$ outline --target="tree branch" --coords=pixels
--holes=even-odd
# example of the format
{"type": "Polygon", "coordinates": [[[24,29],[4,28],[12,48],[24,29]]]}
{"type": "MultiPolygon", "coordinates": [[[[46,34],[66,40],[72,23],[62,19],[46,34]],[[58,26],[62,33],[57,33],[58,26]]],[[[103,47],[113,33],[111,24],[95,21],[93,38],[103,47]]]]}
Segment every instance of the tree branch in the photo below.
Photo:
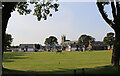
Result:
{"type": "Polygon", "coordinates": [[[117,17],[120,17],[120,8],[119,3],[120,2],[116,1],[116,5],[117,11],[117,17]]]}
{"type": "Polygon", "coordinates": [[[113,17],[114,18],[113,21],[114,23],[116,19],[116,9],[114,4],[114,0],[111,0],[111,5],[113,17]]]}
{"type": "Polygon", "coordinates": [[[14,11],[15,7],[17,3],[18,2],[2,2],[2,3],[4,6],[2,10],[2,27],[3,29],[1,30],[6,31],[7,24],[3,24],[5,21],[7,23],[9,18],[11,17],[11,12],[14,11]]]}
{"type": "Polygon", "coordinates": [[[104,11],[104,5],[103,7],[102,2],[97,2],[97,4],[99,11],[101,14],[104,20],[114,29],[114,25],[115,26],[113,22],[111,22],[113,21],[109,19],[104,11]]]}

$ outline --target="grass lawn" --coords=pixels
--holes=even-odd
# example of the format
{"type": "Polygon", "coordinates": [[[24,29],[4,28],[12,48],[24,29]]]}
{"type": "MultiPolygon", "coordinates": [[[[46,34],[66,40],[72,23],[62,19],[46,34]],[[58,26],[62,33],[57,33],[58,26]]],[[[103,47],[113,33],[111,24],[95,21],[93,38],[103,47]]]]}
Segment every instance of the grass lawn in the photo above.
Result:
{"type": "MultiPolygon", "coordinates": [[[[12,71],[11,74],[15,73],[20,74],[24,73],[25,74],[58,74],[74,74],[74,71],[72,70],[76,69],[76,73],[79,74],[85,73],[86,74],[118,74],[118,67],[112,67],[110,64],[112,53],[112,51],[95,51],[77,52],[70,52],[62,51],[64,52],[60,54],[59,52],[58,54],[55,52],[5,52],[3,58],[3,65],[5,68],[13,70],[13,73],[12,71]],[[84,69],[84,70],[81,69],[85,68],[84,69]]],[[[3,74],[10,74],[10,73],[9,71],[3,71],[3,74]]]]}

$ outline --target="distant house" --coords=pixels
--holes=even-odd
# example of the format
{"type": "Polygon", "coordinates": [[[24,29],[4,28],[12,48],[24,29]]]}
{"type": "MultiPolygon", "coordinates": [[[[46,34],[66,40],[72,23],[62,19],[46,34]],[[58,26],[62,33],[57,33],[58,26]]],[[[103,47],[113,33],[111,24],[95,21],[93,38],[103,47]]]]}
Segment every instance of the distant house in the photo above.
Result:
{"type": "MultiPolygon", "coordinates": [[[[68,51],[76,51],[77,49],[75,44],[71,44],[73,45],[68,45],[65,50],[68,51]]],[[[80,49],[79,47],[78,50],[80,49]]]]}
{"type": "Polygon", "coordinates": [[[62,40],[61,39],[62,42],[61,43],[63,50],[70,51],[79,51],[80,50],[80,46],[81,44],[78,45],[78,43],[78,41],[74,41],[66,40],[66,36],[63,35],[61,38],[62,40]],[[78,48],[76,47],[78,46],[78,48]]]}
{"type": "Polygon", "coordinates": [[[61,49],[61,45],[49,46],[51,45],[47,45],[45,46],[41,46],[42,51],[43,50],[54,51],[55,51],[59,49],[61,49]]]}
{"type": "Polygon", "coordinates": [[[106,46],[102,41],[96,41],[91,43],[92,47],[91,51],[92,50],[107,50],[108,48],[107,44],[106,46]]]}
{"type": "Polygon", "coordinates": [[[71,46],[69,45],[67,45],[65,50],[67,51],[71,51],[71,46]]]}
{"type": "Polygon", "coordinates": [[[43,50],[47,50],[46,47],[47,46],[41,46],[41,48],[39,49],[43,50]]]}
{"type": "Polygon", "coordinates": [[[28,51],[31,52],[35,51],[35,44],[20,44],[19,47],[19,51],[28,52],[28,51]]]}
{"type": "MultiPolygon", "coordinates": [[[[76,41],[66,41],[66,43],[65,41],[63,45],[66,46],[65,50],[68,51],[76,51],[77,47],[76,46],[76,41]]],[[[78,47],[78,49],[79,49],[79,48],[78,47]]]]}
{"type": "MultiPolygon", "coordinates": [[[[78,51],[83,50],[84,52],[85,48],[84,45],[81,43],[76,42],[78,41],[74,41],[66,40],[66,36],[63,35],[61,38],[61,40],[62,38],[61,43],[63,50],[70,51],[78,51]],[[77,48],[77,46],[78,46],[78,47],[77,48]]],[[[92,42],[89,42],[89,47],[88,45],[87,50],[107,50],[108,47],[101,41],[96,41],[92,42]]]]}

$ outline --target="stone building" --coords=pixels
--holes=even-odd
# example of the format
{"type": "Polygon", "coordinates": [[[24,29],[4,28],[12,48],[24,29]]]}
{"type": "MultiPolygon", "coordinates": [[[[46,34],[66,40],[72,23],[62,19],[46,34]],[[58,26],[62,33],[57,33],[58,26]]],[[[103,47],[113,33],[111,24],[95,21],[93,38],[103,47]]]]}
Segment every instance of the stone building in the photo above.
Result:
{"type": "MultiPolygon", "coordinates": [[[[61,45],[63,50],[70,51],[84,51],[85,49],[83,44],[82,43],[78,43],[78,41],[73,41],[67,40],[65,35],[61,36],[61,45]]],[[[93,50],[107,50],[108,47],[101,41],[95,41],[93,42],[89,41],[89,46],[88,44],[87,50],[90,50],[88,51],[93,50]]]]}
{"type": "Polygon", "coordinates": [[[61,45],[63,50],[70,51],[75,51],[80,50],[78,43],[78,41],[73,41],[67,40],[65,35],[61,36],[61,45]]]}

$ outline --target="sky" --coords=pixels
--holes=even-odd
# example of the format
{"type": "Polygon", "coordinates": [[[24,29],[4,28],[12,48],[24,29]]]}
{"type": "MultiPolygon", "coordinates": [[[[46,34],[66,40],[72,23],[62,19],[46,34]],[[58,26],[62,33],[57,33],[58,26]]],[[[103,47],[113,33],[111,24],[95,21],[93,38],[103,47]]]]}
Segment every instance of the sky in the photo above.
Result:
{"type": "MultiPolygon", "coordinates": [[[[57,12],[52,12],[53,16],[48,18],[47,20],[43,20],[39,21],[37,19],[32,13],[29,15],[19,15],[19,13],[15,11],[11,13],[11,17],[9,20],[7,30],[6,32],[12,35],[13,39],[12,45],[27,44],[40,44],[44,45],[44,40],[50,36],[55,36],[58,40],[59,45],[61,42],[61,36],[64,35],[70,40],[73,41],[79,40],[78,39],[81,35],[86,34],[91,36],[95,38],[97,42],[98,41],[102,41],[104,37],[105,37],[108,32],[114,32],[112,28],[104,21],[100,13],[99,12],[95,2],[60,2],[59,11],[57,12]]],[[[108,12],[110,18],[112,18],[110,12],[108,12]]],[[[110,11],[109,7],[107,7],[106,10],[109,11],[110,11]]]]}

